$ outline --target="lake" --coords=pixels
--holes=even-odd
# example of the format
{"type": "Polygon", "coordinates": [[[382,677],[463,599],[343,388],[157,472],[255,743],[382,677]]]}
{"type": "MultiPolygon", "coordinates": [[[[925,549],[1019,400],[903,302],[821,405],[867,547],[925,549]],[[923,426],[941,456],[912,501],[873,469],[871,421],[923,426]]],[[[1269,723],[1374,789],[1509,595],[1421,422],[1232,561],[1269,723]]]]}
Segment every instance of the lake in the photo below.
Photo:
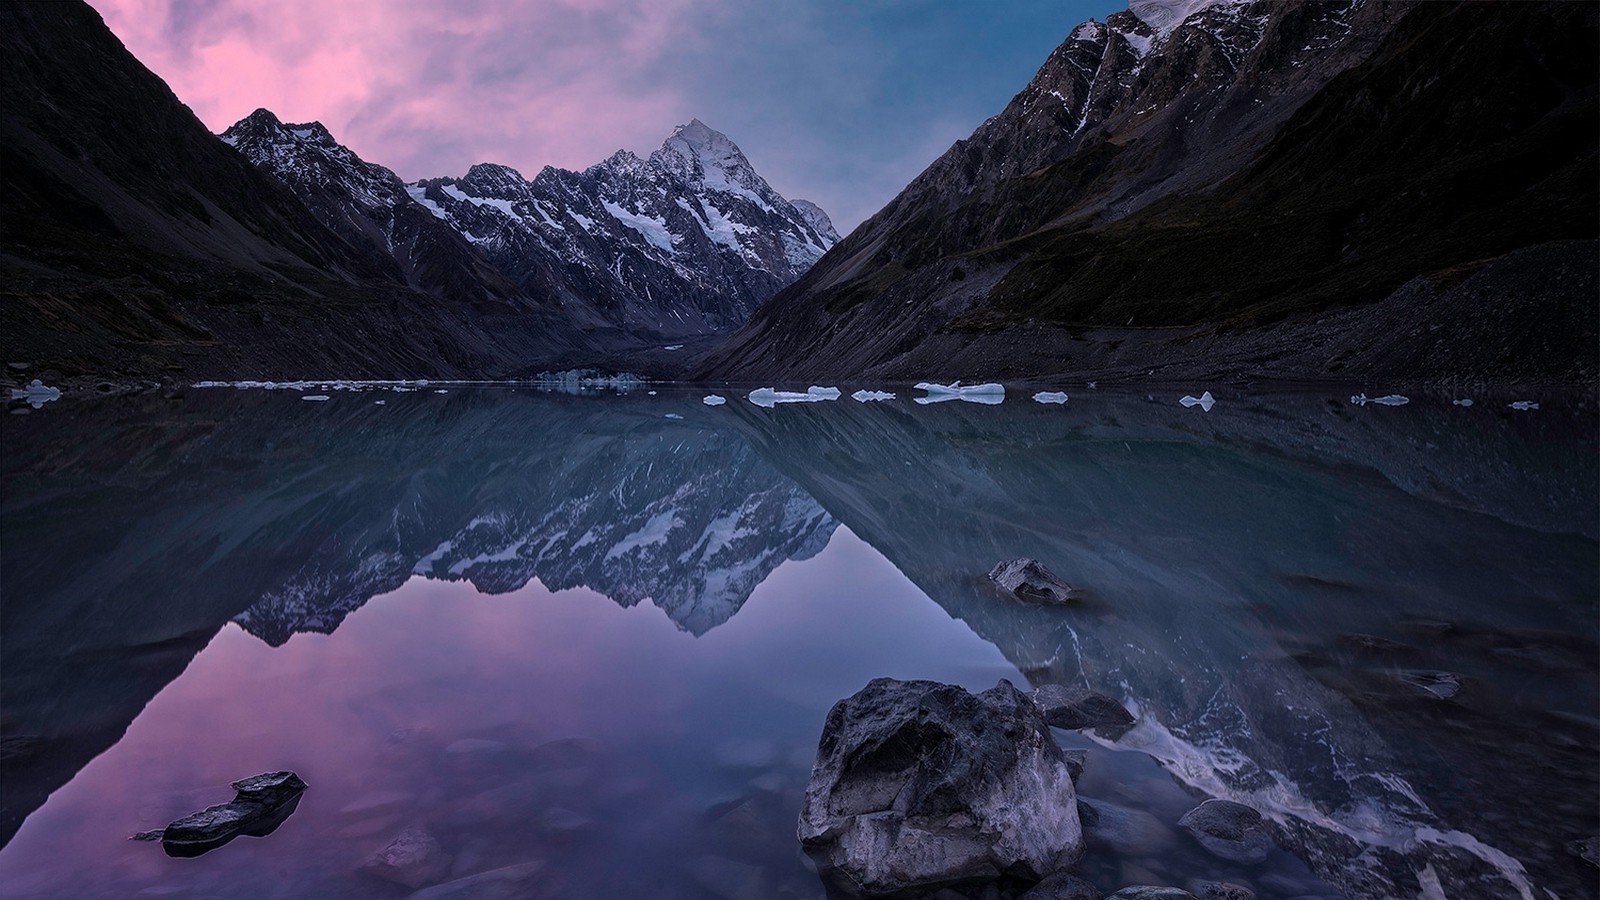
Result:
{"type": "Polygon", "coordinates": [[[413,890],[362,868],[407,827],[423,828],[439,846],[427,884],[538,862],[527,896],[821,898],[826,892],[794,838],[800,803],[827,709],[876,677],[928,678],[976,689],[1061,683],[1109,692],[1139,717],[1119,739],[1055,729],[1060,744],[1089,753],[1078,794],[1099,815],[1080,874],[1102,889],[1213,878],[1250,886],[1262,897],[1592,898],[1596,872],[1567,848],[1600,828],[1600,562],[1594,393],[1414,393],[1406,406],[1354,405],[1345,390],[1218,391],[1213,409],[1179,405],[1187,389],[1072,389],[1066,404],[1041,404],[1014,390],[999,404],[851,400],[757,406],[732,388],[718,407],[687,386],[565,393],[510,386],[433,385],[359,390],[189,390],[174,399],[61,398],[35,410],[14,402],[4,430],[0,661],[4,775],[0,897],[405,897],[413,890]],[[232,797],[229,781],[287,768],[310,785],[279,829],[185,859],[128,837],[232,797]],[[1279,847],[1250,866],[1212,856],[1175,821],[1209,796],[1260,809],[1279,847]],[[1027,605],[996,591],[984,576],[998,561],[1034,557],[1086,595],[1067,608],[1027,605]]]}

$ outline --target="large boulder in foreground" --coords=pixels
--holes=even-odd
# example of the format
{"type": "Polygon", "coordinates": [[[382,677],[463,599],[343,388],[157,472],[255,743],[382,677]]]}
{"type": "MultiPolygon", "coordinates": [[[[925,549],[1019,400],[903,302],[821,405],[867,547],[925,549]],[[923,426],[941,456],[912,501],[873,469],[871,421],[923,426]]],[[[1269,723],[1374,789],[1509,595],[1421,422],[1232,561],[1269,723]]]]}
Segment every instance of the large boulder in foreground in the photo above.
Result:
{"type": "Polygon", "coordinates": [[[828,715],[801,815],[798,836],[825,876],[853,895],[888,896],[966,882],[1012,879],[1034,882],[1077,861],[1084,847],[1074,788],[1065,756],[1055,743],[1036,703],[1005,681],[977,696],[957,686],[928,681],[905,681],[876,678],[856,694],[836,704],[828,715]]]}

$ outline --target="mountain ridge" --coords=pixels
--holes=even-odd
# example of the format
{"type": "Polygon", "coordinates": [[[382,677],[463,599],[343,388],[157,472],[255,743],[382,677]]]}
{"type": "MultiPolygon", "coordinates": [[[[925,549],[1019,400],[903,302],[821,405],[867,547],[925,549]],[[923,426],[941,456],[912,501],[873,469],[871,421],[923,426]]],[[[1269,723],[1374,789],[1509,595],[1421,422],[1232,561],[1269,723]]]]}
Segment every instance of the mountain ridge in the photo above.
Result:
{"type": "MultiPolygon", "coordinates": [[[[1595,230],[1595,79],[1594,10],[1569,4],[1223,3],[1202,5],[1161,36],[1131,10],[1077,27],[1005,110],[951,149],[693,371],[700,378],[988,378],[1163,377],[1179,362],[1185,377],[1323,379],[1402,375],[1389,359],[1345,353],[1315,326],[1321,318],[1346,316],[1352,328],[1379,329],[1408,284],[1447,298],[1463,265],[1498,273],[1494,300],[1540,334],[1471,352],[1477,332],[1448,330],[1429,339],[1447,344],[1463,366],[1446,378],[1588,382],[1596,377],[1593,305],[1581,278],[1540,299],[1516,292],[1517,252],[1544,245],[1580,273],[1595,230]],[[1198,336],[1227,345],[1224,360],[1193,360],[1183,346],[1198,336]],[[1150,351],[1107,370],[1099,358],[1135,341],[1150,351]],[[1170,344],[1151,339],[1150,328],[1183,328],[1170,344]],[[1471,186],[1487,176],[1505,185],[1499,194],[1471,186]],[[1504,122],[1500,129],[1471,128],[1473,120],[1504,122]],[[1533,353],[1555,348],[1557,363],[1533,353]]],[[[1445,299],[1435,304],[1447,323],[1474,317],[1478,309],[1445,299]]]]}

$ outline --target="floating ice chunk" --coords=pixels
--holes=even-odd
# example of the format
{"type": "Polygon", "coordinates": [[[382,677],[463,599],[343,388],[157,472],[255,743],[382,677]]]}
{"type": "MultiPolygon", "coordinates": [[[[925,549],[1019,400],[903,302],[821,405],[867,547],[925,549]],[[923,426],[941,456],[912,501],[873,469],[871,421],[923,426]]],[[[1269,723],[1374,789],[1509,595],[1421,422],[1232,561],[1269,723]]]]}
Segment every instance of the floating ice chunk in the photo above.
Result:
{"type": "Polygon", "coordinates": [[[386,405],[387,400],[380,400],[382,399],[374,401],[374,405],[386,405]]]}
{"type": "Polygon", "coordinates": [[[1205,391],[1199,398],[1190,395],[1186,395],[1179,401],[1185,408],[1192,408],[1197,405],[1207,412],[1212,408],[1216,401],[1209,391],[1205,391]]]}
{"type": "Polygon", "coordinates": [[[1464,407],[1471,407],[1475,401],[1469,398],[1462,398],[1460,399],[1456,399],[1452,401],[1453,405],[1464,407]]]}
{"type": "Polygon", "coordinates": [[[1539,403],[1529,400],[1519,400],[1509,404],[1509,408],[1520,411],[1539,410],[1539,403]]]}
{"type": "Polygon", "coordinates": [[[814,386],[804,393],[781,391],[768,387],[756,389],[749,394],[748,398],[753,404],[767,408],[771,408],[780,403],[798,403],[817,402],[837,399],[839,392],[837,388],[822,388],[814,386]]]}
{"type": "Polygon", "coordinates": [[[711,394],[704,397],[702,401],[706,406],[719,406],[726,404],[726,399],[719,395],[711,394]]]}
{"type": "Polygon", "coordinates": [[[880,391],[870,391],[863,389],[855,392],[850,396],[858,402],[865,402],[891,400],[896,398],[896,394],[892,392],[880,391]]]}
{"type": "Polygon", "coordinates": [[[325,394],[315,394],[313,395],[305,395],[301,397],[302,400],[309,401],[326,401],[330,400],[330,396],[325,394]]]}
{"type": "Polygon", "coordinates": [[[1043,404],[1065,404],[1068,400],[1068,394],[1064,392],[1046,392],[1042,391],[1034,394],[1032,399],[1037,402],[1043,404]]]}
{"type": "Polygon", "coordinates": [[[1355,405],[1364,406],[1370,403],[1388,406],[1400,406],[1409,403],[1409,397],[1397,394],[1392,394],[1374,398],[1368,398],[1364,392],[1350,397],[1350,402],[1355,405]]]}
{"type": "Polygon", "coordinates": [[[1087,388],[1093,390],[1097,389],[1097,381],[1090,381],[1086,383],[1087,388]]]}
{"type": "Polygon", "coordinates": [[[986,383],[975,385],[961,385],[959,380],[948,385],[929,382],[918,383],[914,387],[928,392],[928,396],[914,399],[919,404],[937,403],[955,399],[988,405],[997,405],[1003,402],[1004,386],[997,383],[986,383]]]}
{"type": "Polygon", "coordinates": [[[444,394],[448,393],[448,389],[436,389],[434,392],[437,394],[444,394]]]}
{"type": "Polygon", "coordinates": [[[42,408],[43,404],[58,399],[61,395],[60,388],[44,385],[40,379],[35,378],[23,389],[11,389],[10,400],[24,400],[34,409],[42,408]]]}
{"type": "Polygon", "coordinates": [[[677,351],[682,349],[684,345],[680,344],[675,344],[673,345],[668,345],[663,347],[663,350],[668,351],[677,351]]]}
{"type": "Polygon", "coordinates": [[[678,420],[682,420],[684,418],[682,415],[675,413],[667,413],[664,417],[668,419],[678,420]]]}

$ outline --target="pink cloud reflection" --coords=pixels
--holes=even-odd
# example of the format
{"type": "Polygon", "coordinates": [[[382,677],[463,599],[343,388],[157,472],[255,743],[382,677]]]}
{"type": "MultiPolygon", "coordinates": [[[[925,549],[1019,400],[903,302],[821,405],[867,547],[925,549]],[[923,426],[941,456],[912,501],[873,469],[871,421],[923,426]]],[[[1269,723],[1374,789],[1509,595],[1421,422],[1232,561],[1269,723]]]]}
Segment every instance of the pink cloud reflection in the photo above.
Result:
{"type": "Polygon", "coordinates": [[[90,0],[116,35],[214,130],[221,131],[259,106],[269,108],[286,121],[320,120],[356,152],[409,178],[459,174],[476,161],[511,164],[530,176],[545,164],[581,169],[622,147],[647,150],[663,139],[687,108],[675,88],[653,73],[695,52],[697,30],[689,19],[704,8],[687,0],[561,0],[521,3],[474,0],[446,4],[423,0],[282,0],[270,4],[241,0],[90,0]]]}

